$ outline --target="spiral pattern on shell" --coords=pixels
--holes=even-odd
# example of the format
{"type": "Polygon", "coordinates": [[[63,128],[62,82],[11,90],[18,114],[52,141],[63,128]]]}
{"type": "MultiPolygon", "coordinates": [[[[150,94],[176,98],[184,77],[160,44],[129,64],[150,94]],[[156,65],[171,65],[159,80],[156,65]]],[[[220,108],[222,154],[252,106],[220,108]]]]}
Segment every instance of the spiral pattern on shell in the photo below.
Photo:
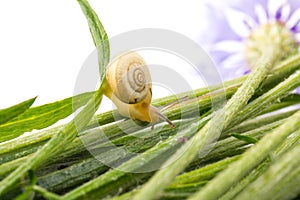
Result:
{"type": "Polygon", "coordinates": [[[137,103],[143,100],[147,96],[149,89],[150,91],[152,86],[151,83],[151,78],[149,70],[141,56],[134,52],[130,52],[121,56],[117,59],[112,62],[108,67],[106,77],[109,84],[113,92],[113,95],[123,102],[128,104],[132,104],[137,103]]]}

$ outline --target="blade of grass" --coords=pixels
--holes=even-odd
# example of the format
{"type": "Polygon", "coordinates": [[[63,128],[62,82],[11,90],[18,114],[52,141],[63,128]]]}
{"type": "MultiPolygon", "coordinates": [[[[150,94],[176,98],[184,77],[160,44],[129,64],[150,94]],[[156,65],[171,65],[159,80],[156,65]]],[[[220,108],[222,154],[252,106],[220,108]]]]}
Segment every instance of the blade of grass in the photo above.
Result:
{"type": "Polygon", "coordinates": [[[246,121],[226,131],[226,133],[239,133],[252,130],[264,125],[267,124],[287,118],[296,112],[297,112],[298,109],[296,108],[288,111],[282,110],[271,110],[271,113],[266,114],[263,110],[263,113],[265,113],[254,118],[252,117],[246,121]]]}
{"type": "MultiPolygon", "coordinates": [[[[30,99],[18,104],[5,109],[0,110],[0,125],[5,123],[13,119],[23,113],[28,109],[29,109],[34,102],[37,97],[33,97],[35,98],[30,99]]],[[[0,134],[1,136],[1,132],[0,134]]]]}
{"type": "Polygon", "coordinates": [[[252,97],[255,98],[259,96],[260,96],[266,92],[266,88],[274,88],[276,85],[285,80],[285,78],[290,76],[291,75],[296,71],[299,70],[300,64],[300,54],[297,54],[292,56],[280,62],[271,72],[267,77],[267,78],[257,90],[257,93],[252,97]]]}
{"type": "Polygon", "coordinates": [[[33,185],[33,189],[44,197],[45,199],[50,200],[60,200],[60,196],[50,192],[43,188],[39,186],[35,185],[34,187],[33,185]]]}
{"type": "Polygon", "coordinates": [[[295,105],[300,104],[300,94],[292,94],[294,93],[290,94],[285,97],[278,99],[278,103],[273,104],[268,108],[263,111],[262,114],[264,113],[268,113],[272,111],[273,110],[278,110],[282,108],[287,108],[287,107],[295,105]]]}
{"type": "Polygon", "coordinates": [[[47,104],[40,106],[31,108],[16,118],[12,120],[7,123],[0,125],[0,143],[14,138],[24,133],[25,132],[29,132],[35,129],[39,130],[47,127],[55,123],[59,120],[65,118],[75,111],[75,110],[84,105],[87,100],[94,94],[92,93],[86,93],[72,97],[59,101],[53,103],[47,104]],[[73,108],[73,102],[77,107],[73,108]]]}
{"type": "Polygon", "coordinates": [[[254,113],[258,113],[260,112],[271,105],[270,102],[273,102],[280,101],[281,98],[285,97],[288,93],[288,92],[293,90],[297,88],[300,84],[300,70],[299,70],[294,73],[294,74],[290,75],[287,79],[282,82],[268,92],[264,93],[263,95],[252,101],[247,105],[245,107],[241,112],[239,112],[235,120],[231,123],[231,127],[236,125],[249,118],[254,115],[252,114],[254,113]],[[265,101],[265,99],[269,99],[272,101],[265,101]],[[260,105],[258,106],[252,106],[254,105],[260,105]]]}
{"type": "Polygon", "coordinates": [[[87,19],[90,31],[91,34],[95,45],[98,51],[98,60],[99,66],[100,80],[104,80],[106,72],[106,67],[109,62],[110,58],[110,48],[107,34],[103,26],[94,10],[90,7],[89,3],[85,0],[77,0],[83,12],[87,19]]]}

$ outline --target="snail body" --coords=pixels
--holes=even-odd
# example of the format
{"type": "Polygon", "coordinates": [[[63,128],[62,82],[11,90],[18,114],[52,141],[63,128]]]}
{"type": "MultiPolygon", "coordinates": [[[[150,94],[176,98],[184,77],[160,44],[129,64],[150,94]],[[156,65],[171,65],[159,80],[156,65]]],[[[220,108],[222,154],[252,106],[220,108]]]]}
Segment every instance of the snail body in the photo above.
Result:
{"type": "Polygon", "coordinates": [[[117,59],[111,62],[108,66],[106,73],[106,81],[103,87],[103,91],[106,96],[111,99],[116,106],[120,114],[127,117],[137,120],[148,122],[154,124],[161,118],[168,122],[172,127],[174,126],[158,109],[150,105],[152,98],[152,87],[151,76],[148,68],[145,62],[142,57],[138,54],[134,52],[130,52],[121,56],[117,59]]]}

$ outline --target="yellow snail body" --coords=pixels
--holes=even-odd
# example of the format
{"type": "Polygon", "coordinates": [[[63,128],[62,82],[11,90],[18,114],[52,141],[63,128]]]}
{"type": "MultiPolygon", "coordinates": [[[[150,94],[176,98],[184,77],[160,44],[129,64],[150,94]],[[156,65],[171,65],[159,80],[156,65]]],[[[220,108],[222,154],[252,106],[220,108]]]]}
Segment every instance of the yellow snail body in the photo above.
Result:
{"type": "Polygon", "coordinates": [[[168,120],[164,115],[160,113],[158,109],[150,105],[152,97],[152,85],[150,73],[148,68],[145,62],[140,55],[134,52],[128,52],[117,59],[109,63],[106,73],[106,81],[103,87],[103,91],[106,96],[111,99],[116,106],[120,114],[133,119],[152,123],[153,125],[161,118],[170,124],[171,127],[174,127],[173,123],[168,120]]]}

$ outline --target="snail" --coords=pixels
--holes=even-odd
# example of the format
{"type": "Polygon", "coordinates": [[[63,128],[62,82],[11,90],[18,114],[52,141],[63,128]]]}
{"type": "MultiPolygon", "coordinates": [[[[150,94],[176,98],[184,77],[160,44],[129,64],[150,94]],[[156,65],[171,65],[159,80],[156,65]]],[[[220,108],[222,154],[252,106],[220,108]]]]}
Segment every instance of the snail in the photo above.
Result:
{"type": "Polygon", "coordinates": [[[106,79],[103,86],[103,92],[116,106],[120,114],[131,119],[143,121],[151,123],[153,128],[154,124],[160,119],[165,120],[172,128],[175,125],[156,108],[150,105],[152,97],[152,84],[151,79],[150,72],[145,62],[141,56],[135,52],[127,52],[116,59],[109,63],[106,72],[106,79]]]}

